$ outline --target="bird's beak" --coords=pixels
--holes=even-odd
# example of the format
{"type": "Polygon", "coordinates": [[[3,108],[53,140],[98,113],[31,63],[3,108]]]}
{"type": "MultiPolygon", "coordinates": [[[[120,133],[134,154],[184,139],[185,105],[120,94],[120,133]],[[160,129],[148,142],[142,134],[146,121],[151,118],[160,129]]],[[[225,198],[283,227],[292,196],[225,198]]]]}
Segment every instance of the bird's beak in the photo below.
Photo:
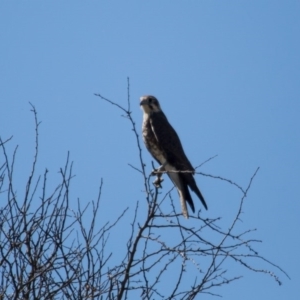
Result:
{"type": "Polygon", "coordinates": [[[148,104],[148,99],[143,97],[141,97],[140,100],[140,106],[142,106],[148,104]]]}

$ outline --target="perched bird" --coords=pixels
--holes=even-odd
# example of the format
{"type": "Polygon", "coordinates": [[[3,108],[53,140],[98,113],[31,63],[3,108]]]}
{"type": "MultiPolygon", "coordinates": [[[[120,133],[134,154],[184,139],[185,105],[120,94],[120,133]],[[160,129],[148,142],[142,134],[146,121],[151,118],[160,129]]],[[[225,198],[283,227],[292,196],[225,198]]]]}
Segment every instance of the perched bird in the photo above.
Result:
{"type": "Polygon", "coordinates": [[[147,95],[140,98],[140,105],[143,111],[143,123],[142,127],[143,139],[146,147],[151,154],[158,162],[162,166],[154,173],[159,174],[156,182],[158,186],[162,180],[160,178],[162,174],[158,172],[166,172],[174,184],[179,194],[182,211],[184,217],[188,218],[189,216],[186,203],[187,202],[194,213],[195,211],[194,204],[189,191],[188,187],[197,195],[206,209],[207,207],[205,200],[197,186],[193,176],[195,171],[185,154],[179,138],[176,132],[170,124],[162,110],[158,101],[154,96],[147,95]]]}

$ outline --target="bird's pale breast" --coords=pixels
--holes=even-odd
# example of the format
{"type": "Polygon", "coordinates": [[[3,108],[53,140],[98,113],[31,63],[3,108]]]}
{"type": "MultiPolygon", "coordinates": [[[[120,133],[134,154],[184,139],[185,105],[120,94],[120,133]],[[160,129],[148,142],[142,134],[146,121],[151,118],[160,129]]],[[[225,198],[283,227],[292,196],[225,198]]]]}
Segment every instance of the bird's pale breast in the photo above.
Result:
{"type": "Polygon", "coordinates": [[[142,129],[143,137],[144,142],[148,150],[155,159],[161,164],[163,164],[166,160],[166,159],[162,150],[159,145],[157,140],[154,134],[150,123],[149,118],[146,114],[144,117],[142,129]]]}

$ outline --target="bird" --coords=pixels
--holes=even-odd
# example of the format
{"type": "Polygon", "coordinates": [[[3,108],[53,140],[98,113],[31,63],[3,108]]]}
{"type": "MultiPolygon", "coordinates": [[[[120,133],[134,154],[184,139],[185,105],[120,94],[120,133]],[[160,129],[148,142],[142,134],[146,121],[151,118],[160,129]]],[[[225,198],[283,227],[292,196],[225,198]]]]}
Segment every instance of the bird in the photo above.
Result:
{"type": "Polygon", "coordinates": [[[162,173],[166,172],[176,188],[178,192],[183,216],[188,219],[189,215],[186,202],[187,202],[194,213],[195,211],[194,204],[190,193],[189,188],[196,194],[207,211],[208,208],[204,198],[196,183],[194,176],[195,170],[192,166],[185,153],[178,135],[169,122],[163,111],[157,98],[151,95],[146,95],[141,97],[140,98],[140,106],[143,112],[142,134],[144,143],[147,149],[154,158],[161,166],[154,172],[158,176],[156,181],[153,183],[157,186],[160,186],[162,173]]]}

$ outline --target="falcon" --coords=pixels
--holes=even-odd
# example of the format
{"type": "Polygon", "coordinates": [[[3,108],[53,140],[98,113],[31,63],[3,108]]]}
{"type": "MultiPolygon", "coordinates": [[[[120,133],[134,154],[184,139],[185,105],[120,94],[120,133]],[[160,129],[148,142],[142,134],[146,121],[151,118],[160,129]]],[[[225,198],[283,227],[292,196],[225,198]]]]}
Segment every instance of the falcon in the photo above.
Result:
{"type": "Polygon", "coordinates": [[[193,212],[195,212],[194,204],[190,194],[189,188],[196,194],[206,209],[207,209],[207,205],[202,194],[196,184],[194,177],[195,170],[185,154],[179,138],[176,132],[170,124],[162,110],[158,101],[154,96],[147,95],[140,98],[140,105],[143,111],[143,119],[142,132],[145,145],[149,152],[160,165],[160,166],[155,172],[158,176],[155,182],[156,186],[160,186],[162,173],[166,172],[177,189],[179,196],[181,205],[182,213],[185,218],[189,218],[189,216],[186,203],[188,203],[193,212]]]}

